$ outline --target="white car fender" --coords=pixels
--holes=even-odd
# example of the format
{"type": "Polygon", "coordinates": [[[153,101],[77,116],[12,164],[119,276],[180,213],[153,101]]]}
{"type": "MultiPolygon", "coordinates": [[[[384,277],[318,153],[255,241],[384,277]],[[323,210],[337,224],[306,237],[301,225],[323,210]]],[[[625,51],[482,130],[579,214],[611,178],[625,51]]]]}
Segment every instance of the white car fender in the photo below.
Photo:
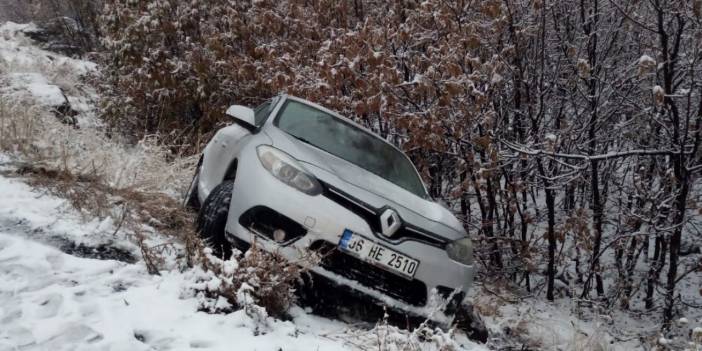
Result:
{"type": "Polygon", "coordinates": [[[198,181],[198,190],[200,201],[204,201],[207,197],[212,189],[222,182],[227,174],[227,172],[239,153],[245,142],[252,134],[246,129],[236,124],[234,124],[219,130],[205,148],[203,152],[203,161],[201,169],[207,171],[200,173],[198,181]]]}

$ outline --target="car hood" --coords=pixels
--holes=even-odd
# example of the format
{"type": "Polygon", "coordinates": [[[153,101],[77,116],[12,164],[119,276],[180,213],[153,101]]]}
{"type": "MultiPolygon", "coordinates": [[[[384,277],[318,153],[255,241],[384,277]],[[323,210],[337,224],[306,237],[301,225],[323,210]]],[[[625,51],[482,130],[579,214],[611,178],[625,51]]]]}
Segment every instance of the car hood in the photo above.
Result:
{"type": "Polygon", "coordinates": [[[265,131],[273,141],[273,146],[284,151],[303,163],[307,169],[322,181],[376,208],[381,208],[388,206],[396,210],[405,222],[425,229],[452,240],[467,236],[461,224],[449,210],[437,203],[420,197],[356,165],[299,140],[276,128],[271,128],[265,131]]]}

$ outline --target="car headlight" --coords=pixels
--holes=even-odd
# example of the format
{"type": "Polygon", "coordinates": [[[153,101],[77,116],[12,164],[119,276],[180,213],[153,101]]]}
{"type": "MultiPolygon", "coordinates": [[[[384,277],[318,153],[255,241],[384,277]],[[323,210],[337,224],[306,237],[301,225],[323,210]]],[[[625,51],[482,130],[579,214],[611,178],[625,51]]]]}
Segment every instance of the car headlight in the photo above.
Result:
{"type": "Polygon", "coordinates": [[[307,173],[299,162],[282,151],[270,146],[265,145],[257,146],[257,152],[259,159],[264,167],[275,177],[281,181],[298,190],[312,196],[320,194],[323,191],[321,186],[314,176],[307,173]]]}
{"type": "Polygon", "coordinates": [[[450,243],[446,247],[446,251],[449,257],[453,260],[463,264],[470,265],[473,263],[473,245],[471,239],[466,237],[461,239],[456,240],[450,243]]]}

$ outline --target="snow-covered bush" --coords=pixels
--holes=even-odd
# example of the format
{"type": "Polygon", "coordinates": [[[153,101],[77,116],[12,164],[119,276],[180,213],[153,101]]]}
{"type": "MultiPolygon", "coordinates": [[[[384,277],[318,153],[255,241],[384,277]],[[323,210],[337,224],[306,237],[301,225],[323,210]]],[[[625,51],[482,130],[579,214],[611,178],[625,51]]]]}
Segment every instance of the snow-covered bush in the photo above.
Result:
{"type": "Polygon", "coordinates": [[[255,316],[263,322],[269,314],[276,317],[284,316],[288,309],[295,300],[295,286],[300,280],[300,276],[310,267],[319,262],[319,256],[313,252],[304,253],[297,262],[290,262],[278,254],[265,252],[258,248],[255,241],[251,247],[243,254],[235,251],[231,258],[225,259],[212,255],[212,249],[205,247],[201,240],[194,246],[196,251],[195,266],[190,273],[192,284],[186,288],[190,293],[201,297],[201,309],[211,313],[224,313],[243,308],[250,316],[255,316]]]}
{"type": "Polygon", "coordinates": [[[175,142],[193,141],[197,144],[207,140],[199,140],[201,134],[210,132],[221,121],[227,106],[235,102],[253,103],[259,96],[271,95],[271,89],[264,87],[262,72],[265,68],[253,55],[258,41],[268,37],[271,28],[263,27],[259,13],[276,6],[271,2],[258,2],[251,4],[221,0],[209,1],[156,1],[142,2],[107,1],[103,17],[104,45],[108,53],[105,61],[104,90],[105,102],[103,116],[117,131],[140,139],[147,133],[164,132],[164,137],[175,142]],[[253,98],[243,99],[245,95],[253,98]]]}
{"type": "Polygon", "coordinates": [[[328,335],[327,337],[337,340],[342,340],[360,350],[397,351],[453,351],[470,349],[457,340],[454,333],[454,329],[446,331],[436,328],[432,328],[423,324],[413,330],[408,330],[395,326],[388,322],[388,317],[386,314],[385,317],[378,321],[373,328],[367,330],[363,329],[358,330],[352,329],[345,330],[339,335],[328,335]]]}
{"type": "MultiPolygon", "coordinates": [[[[438,136],[446,118],[459,118],[463,123],[456,124],[450,135],[467,135],[474,124],[484,117],[479,110],[487,101],[484,96],[501,69],[501,64],[489,56],[481,57],[480,40],[490,29],[472,26],[446,33],[430,19],[435,15],[449,16],[452,8],[441,6],[366,1],[360,9],[360,2],[326,0],[313,3],[294,1],[269,1],[235,2],[222,0],[177,2],[160,0],[133,2],[110,0],[103,15],[104,44],[107,50],[104,91],[106,95],[104,117],[118,129],[139,138],[145,133],[166,132],[177,143],[206,141],[201,136],[212,132],[213,128],[224,121],[224,111],[232,103],[255,104],[281,91],[312,99],[356,119],[386,136],[393,135],[396,143],[409,142],[408,147],[421,147],[427,151],[443,151],[448,147],[447,140],[438,136]],[[455,43],[461,43],[472,53],[468,56],[448,49],[455,43]],[[417,50],[416,45],[430,39],[437,40],[436,45],[417,50]]],[[[480,11],[465,13],[466,17],[493,21],[480,11]]]]}

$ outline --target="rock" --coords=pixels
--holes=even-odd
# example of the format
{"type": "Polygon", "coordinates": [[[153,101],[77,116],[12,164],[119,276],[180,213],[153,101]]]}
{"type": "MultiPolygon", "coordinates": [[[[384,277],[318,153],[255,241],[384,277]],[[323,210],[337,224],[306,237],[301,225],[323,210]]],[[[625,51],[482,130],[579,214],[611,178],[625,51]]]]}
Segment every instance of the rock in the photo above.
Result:
{"type": "Polygon", "coordinates": [[[79,129],[77,118],[78,112],[73,109],[67,98],[61,105],[55,107],[52,111],[57,118],[63,123],[71,126],[75,128],[75,129],[79,129]]]}
{"type": "Polygon", "coordinates": [[[69,100],[62,89],[56,85],[41,82],[37,82],[28,85],[28,89],[37,102],[43,105],[51,108],[51,112],[63,123],[78,128],[76,117],[79,113],[73,109],[69,100]]]}
{"type": "Polygon", "coordinates": [[[61,122],[72,126],[78,129],[77,118],[78,112],[73,109],[69,100],[65,94],[62,88],[48,81],[46,77],[38,73],[11,73],[6,76],[10,86],[8,91],[28,93],[38,105],[45,107],[53,113],[61,122]]]}

